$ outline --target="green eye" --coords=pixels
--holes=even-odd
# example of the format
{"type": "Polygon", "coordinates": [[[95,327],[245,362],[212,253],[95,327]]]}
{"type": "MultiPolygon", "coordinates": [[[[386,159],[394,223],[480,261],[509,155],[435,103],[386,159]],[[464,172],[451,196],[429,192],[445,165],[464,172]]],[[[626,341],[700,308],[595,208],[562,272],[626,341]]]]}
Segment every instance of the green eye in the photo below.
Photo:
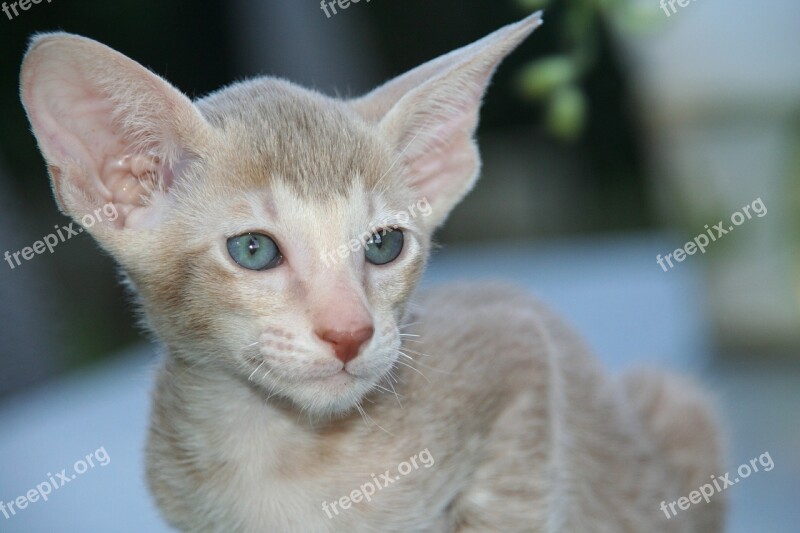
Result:
{"type": "Polygon", "coordinates": [[[235,262],[244,268],[251,270],[265,270],[276,267],[282,258],[275,242],[269,237],[265,235],[256,233],[248,233],[241,235],[229,238],[227,242],[227,247],[230,255],[235,262]]]}
{"type": "Polygon", "coordinates": [[[403,232],[398,230],[382,230],[372,235],[365,248],[365,258],[371,263],[377,265],[382,265],[390,262],[396,259],[402,250],[404,241],[403,232]]]}

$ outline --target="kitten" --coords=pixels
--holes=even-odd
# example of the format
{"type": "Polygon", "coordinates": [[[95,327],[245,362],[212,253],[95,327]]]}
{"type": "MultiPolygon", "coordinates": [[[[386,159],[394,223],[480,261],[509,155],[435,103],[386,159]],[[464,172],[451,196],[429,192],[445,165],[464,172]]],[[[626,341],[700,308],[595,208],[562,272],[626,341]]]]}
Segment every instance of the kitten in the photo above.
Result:
{"type": "Polygon", "coordinates": [[[48,167],[58,205],[76,220],[110,202],[121,215],[87,229],[120,264],[140,302],[146,324],[166,348],[157,378],[147,452],[149,484],[166,519],[180,530],[217,532],[436,531],[479,532],[718,531],[722,520],[719,498],[667,518],[658,505],[688,494],[721,469],[716,426],[702,393],[679,379],[648,372],[611,379],[598,366],[574,334],[538,303],[512,287],[465,284],[425,292],[409,303],[426,262],[433,232],[476,181],[480,162],[474,136],[482,96],[498,64],[541,23],[538,13],[419,67],[356,99],[337,100],[269,76],[235,84],[193,103],[165,81],[119,53],[86,38],[60,33],[35,36],[22,67],[22,99],[48,167]]]}

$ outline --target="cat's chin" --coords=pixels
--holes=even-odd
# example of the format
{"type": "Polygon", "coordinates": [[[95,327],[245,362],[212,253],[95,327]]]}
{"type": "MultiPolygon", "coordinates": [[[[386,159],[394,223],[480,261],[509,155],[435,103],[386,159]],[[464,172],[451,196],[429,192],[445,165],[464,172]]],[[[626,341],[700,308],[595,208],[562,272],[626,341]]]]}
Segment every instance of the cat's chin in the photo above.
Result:
{"type": "Polygon", "coordinates": [[[289,400],[297,409],[309,415],[322,418],[341,416],[353,411],[368,393],[374,388],[375,380],[365,377],[358,376],[345,372],[341,372],[325,377],[310,379],[295,383],[284,390],[279,395],[289,400]]]}

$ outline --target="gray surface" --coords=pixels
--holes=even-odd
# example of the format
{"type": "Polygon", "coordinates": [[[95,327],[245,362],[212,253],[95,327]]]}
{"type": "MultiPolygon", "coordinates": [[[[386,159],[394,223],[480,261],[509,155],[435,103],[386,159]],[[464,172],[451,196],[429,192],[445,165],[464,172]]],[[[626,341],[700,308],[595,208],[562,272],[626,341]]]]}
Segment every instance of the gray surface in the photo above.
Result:
{"type": "MultiPolygon", "coordinates": [[[[710,350],[696,269],[698,265],[687,262],[666,274],[655,265],[655,254],[672,248],[668,242],[642,237],[534,246],[503,245],[487,248],[454,249],[438,254],[429,272],[427,283],[474,277],[502,278],[529,287],[571,320],[593,346],[609,368],[619,370],[647,360],[698,375],[720,393],[734,440],[730,455],[731,469],[767,450],[776,464],[773,471],[759,473],[726,491],[733,501],[730,532],[797,533],[797,495],[800,491],[800,426],[796,423],[800,405],[797,369],[773,368],[755,358],[749,365],[718,365],[706,357],[710,350]]],[[[96,467],[53,493],[48,502],[36,502],[9,520],[0,515],[0,531],[28,533],[59,531],[94,533],[168,531],[159,518],[144,487],[142,450],[147,418],[151,369],[154,357],[148,346],[83,374],[66,378],[15,398],[0,407],[0,500],[7,502],[46,479],[48,472],[55,473],[103,445],[112,459],[106,467],[96,467]]]]}

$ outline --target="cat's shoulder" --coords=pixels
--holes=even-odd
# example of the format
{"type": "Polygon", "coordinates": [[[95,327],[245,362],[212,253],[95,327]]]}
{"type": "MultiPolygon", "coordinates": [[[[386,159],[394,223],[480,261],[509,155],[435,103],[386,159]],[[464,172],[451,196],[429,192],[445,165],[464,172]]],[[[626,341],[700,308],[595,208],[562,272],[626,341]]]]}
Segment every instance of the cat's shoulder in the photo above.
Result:
{"type": "Polygon", "coordinates": [[[480,336],[496,339],[507,337],[541,337],[546,331],[565,328],[559,317],[525,287],[505,282],[493,281],[473,281],[448,284],[419,290],[412,304],[411,319],[424,325],[428,335],[444,335],[473,338],[480,336]]]}
{"type": "Polygon", "coordinates": [[[417,290],[408,318],[408,328],[403,328],[405,349],[414,350],[407,353],[430,356],[420,360],[429,379],[445,390],[460,389],[463,380],[443,379],[449,376],[468,376],[471,398],[481,398],[486,391],[507,390],[522,390],[530,387],[531,375],[549,375],[547,369],[567,352],[582,351],[578,338],[564,322],[526,288],[505,282],[461,282],[417,290]]]}
{"type": "Polygon", "coordinates": [[[501,281],[464,281],[419,289],[414,300],[415,309],[429,315],[455,314],[476,315],[498,315],[502,317],[532,313],[539,314],[551,314],[547,308],[530,290],[523,286],[501,281]]]}

